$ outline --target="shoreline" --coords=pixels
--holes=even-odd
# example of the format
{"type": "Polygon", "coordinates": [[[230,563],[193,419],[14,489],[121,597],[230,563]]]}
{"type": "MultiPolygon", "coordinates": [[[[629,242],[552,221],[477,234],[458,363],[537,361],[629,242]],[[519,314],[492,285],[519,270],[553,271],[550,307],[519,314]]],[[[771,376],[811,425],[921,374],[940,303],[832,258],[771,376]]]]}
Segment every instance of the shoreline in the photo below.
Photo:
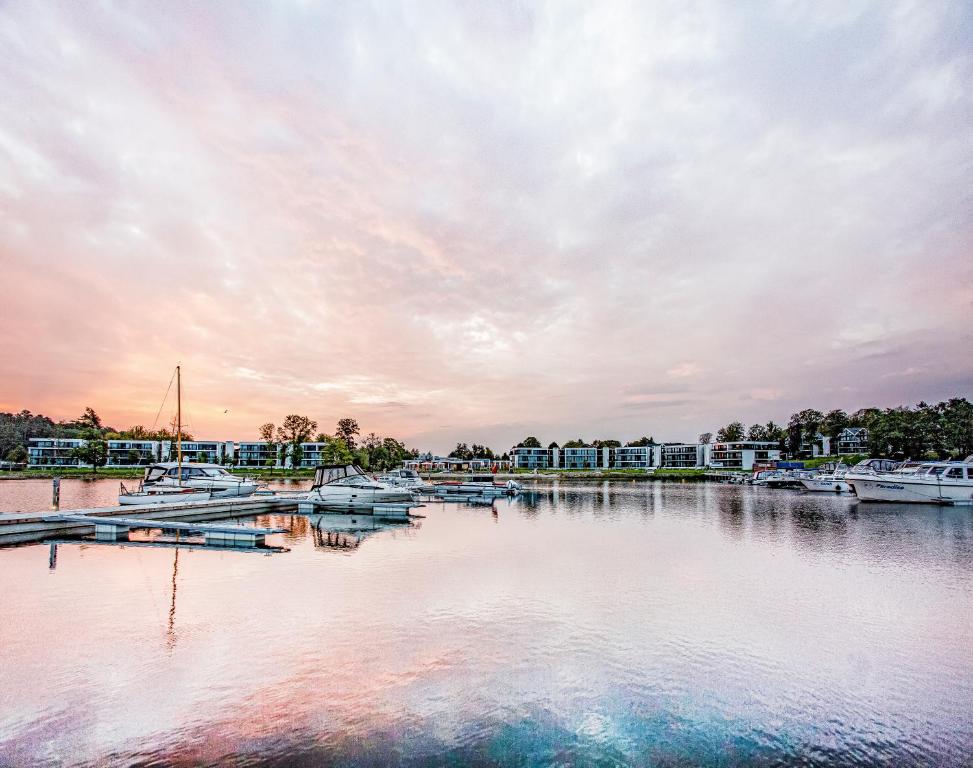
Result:
{"type": "MultiPolygon", "coordinates": [[[[563,470],[559,471],[500,473],[493,475],[496,481],[514,480],[520,482],[552,482],[556,480],[594,481],[615,480],[641,481],[664,480],[705,480],[710,470],[700,469],[661,469],[654,472],[617,470],[592,471],[588,470],[563,470]]],[[[90,470],[72,469],[57,471],[46,469],[0,472],[0,480],[46,480],[58,477],[64,479],[97,480],[101,479],[136,480],[143,478],[144,468],[103,468],[96,472],[90,470]]],[[[304,480],[313,479],[314,469],[271,471],[263,470],[253,471],[241,469],[230,469],[234,475],[246,475],[262,481],[287,480],[304,480]]],[[[428,482],[465,480],[470,477],[469,473],[437,473],[420,476],[428,482]]],[[[740,474],[750,474],[741,470],[740,474]]]]}

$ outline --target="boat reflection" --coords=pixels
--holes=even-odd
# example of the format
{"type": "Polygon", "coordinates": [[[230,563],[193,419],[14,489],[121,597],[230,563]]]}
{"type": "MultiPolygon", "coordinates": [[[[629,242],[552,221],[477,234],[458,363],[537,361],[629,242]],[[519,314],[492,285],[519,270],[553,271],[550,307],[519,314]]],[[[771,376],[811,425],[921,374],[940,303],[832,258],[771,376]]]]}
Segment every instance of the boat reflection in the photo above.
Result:
{"type": "Polygon", "coordinates": [[[316,549],[349,553],[358,549],[367,538],[386,531],[407,532],[417,529],[422,526],[416,519],[396,520],[377,518],[371,515],[353,515],[337,513],[333,514],[310,514],[305,516],[309,524],[312,540],[316,549]]]}

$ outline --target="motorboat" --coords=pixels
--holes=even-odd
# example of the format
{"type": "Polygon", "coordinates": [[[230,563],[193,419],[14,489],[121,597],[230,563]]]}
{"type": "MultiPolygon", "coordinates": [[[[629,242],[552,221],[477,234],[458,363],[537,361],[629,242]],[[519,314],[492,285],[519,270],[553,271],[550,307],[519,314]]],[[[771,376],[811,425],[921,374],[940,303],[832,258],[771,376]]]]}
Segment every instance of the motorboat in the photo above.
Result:
{"type": "Polygon", "coordinates": [[[425,483],[416,471],[412,469],[399,468],[385,473],[377,478],[377,481],[390,485],[418,490],[424,487],[425,483]]]}
{"type": "Polygon", "coordinates": [[[853,481],[855,491],[860,501],[951,504],[962,503],[973,504],[973,455],[963,461],[927,462],[920,465],[917,471],[910,473],[896,471],[872,475],[857,475],[853,481]]]}
{"type": "Polygon", "coordinates": [[[508,480],[504,483],[495,482],[492,475],[472,475],[469,479],[458,481],[447,481],[434,484],[434,492],[439,495],[450,494],[477,495],[513,495],[522,490],[522,485],[513,480],[508,480]]]}
{"type": "Polygon", "coordinates": [[[214,498],[237,497],[251,496],[257,489],[257,482],[251,478],[234,475],[218,464],[183,462],[160,462],[147,467],[141,485],[141,490],[149,492],[164,493],[174,489],[183,490],[206,491],[214,498]]]}
{"type": "Polygon", "coordinates": [[[120,490],[118,498],[120,505],[160,504],[169,503],[184,503],[208,501],[213,497],[210,491],[199,491],[188,487],[180,488],[162,488],[147,490],[141,489],[134,491],[129,491],[124,484],[120,484],[120,490]]]}
{"type": "Polygon", "coordinates": [[[801,483],[806,491],[816,492],[849,493],[853,492],[852,486],[843,479],[848,469],[847,465],[840,464],[830,465],[826,468],[822,467],[820,471],[812,476],[801,479],[801,483]]]}
{"type": "Polygon", "coordinates": [[[409,488],[398,487],[376,480],[369,476],[359,467],[353,464],[319,465],[316,469],[313,485],[307,497],[308,500],[339,506],[364,506],[382,504],[412,504],[417,500],[409,488]]]}

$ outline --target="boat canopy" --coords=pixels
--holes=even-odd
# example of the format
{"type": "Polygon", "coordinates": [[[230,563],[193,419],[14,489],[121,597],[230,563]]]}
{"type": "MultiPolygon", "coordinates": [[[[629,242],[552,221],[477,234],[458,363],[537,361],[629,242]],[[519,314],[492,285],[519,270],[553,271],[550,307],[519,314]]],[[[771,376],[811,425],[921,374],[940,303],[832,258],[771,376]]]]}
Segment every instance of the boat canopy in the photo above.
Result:
{"type": "Polygon", "coordinates": [[[367,476],[357,465],[349,464],[343,465],[317,465],[312,490],[327,484],[344,481],[350,478],[367,478],[367,476]]]}

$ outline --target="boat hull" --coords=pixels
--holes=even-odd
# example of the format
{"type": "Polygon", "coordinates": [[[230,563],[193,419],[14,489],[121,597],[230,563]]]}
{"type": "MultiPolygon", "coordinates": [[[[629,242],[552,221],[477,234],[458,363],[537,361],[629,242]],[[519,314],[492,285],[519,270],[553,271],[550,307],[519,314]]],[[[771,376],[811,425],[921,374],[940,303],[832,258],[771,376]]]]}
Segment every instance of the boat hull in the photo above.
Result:
{"type": "Polygon", "coordinates": [[[887,476],[864,479],[857,478],[851,482],[860,501],[873,502],[950,504],[955,503],[973,503],[973,482],[966,481],[953,483],[947,481],[939,482],[925,482],[918,480],[899,479],[887,476]]]}
{"type": "Polygon", "coordinates": [[[133,493],[119,494],[118,500],[120,505],[166,504],[171,503],[190,503],[206,501],[213,497],[209,492],[169,493],[133,493]]]}
{"type": "Polygon", "coordinates": [[[308,499],[327,504],[342,505],[372,505],[406,503],[413,503],[416,499],[411,492],[405,489],[388,487],[384,488],[365,488],[345,487],[339,486],[323,486],[308,495],[308,499]]]}
{"type": "Polygon", "coordinates": [[[801,481],[806,491],[815,492],[846,493],[852,493],[852,488],[850,484],[841,479],[806,479],[801,481]]]}

